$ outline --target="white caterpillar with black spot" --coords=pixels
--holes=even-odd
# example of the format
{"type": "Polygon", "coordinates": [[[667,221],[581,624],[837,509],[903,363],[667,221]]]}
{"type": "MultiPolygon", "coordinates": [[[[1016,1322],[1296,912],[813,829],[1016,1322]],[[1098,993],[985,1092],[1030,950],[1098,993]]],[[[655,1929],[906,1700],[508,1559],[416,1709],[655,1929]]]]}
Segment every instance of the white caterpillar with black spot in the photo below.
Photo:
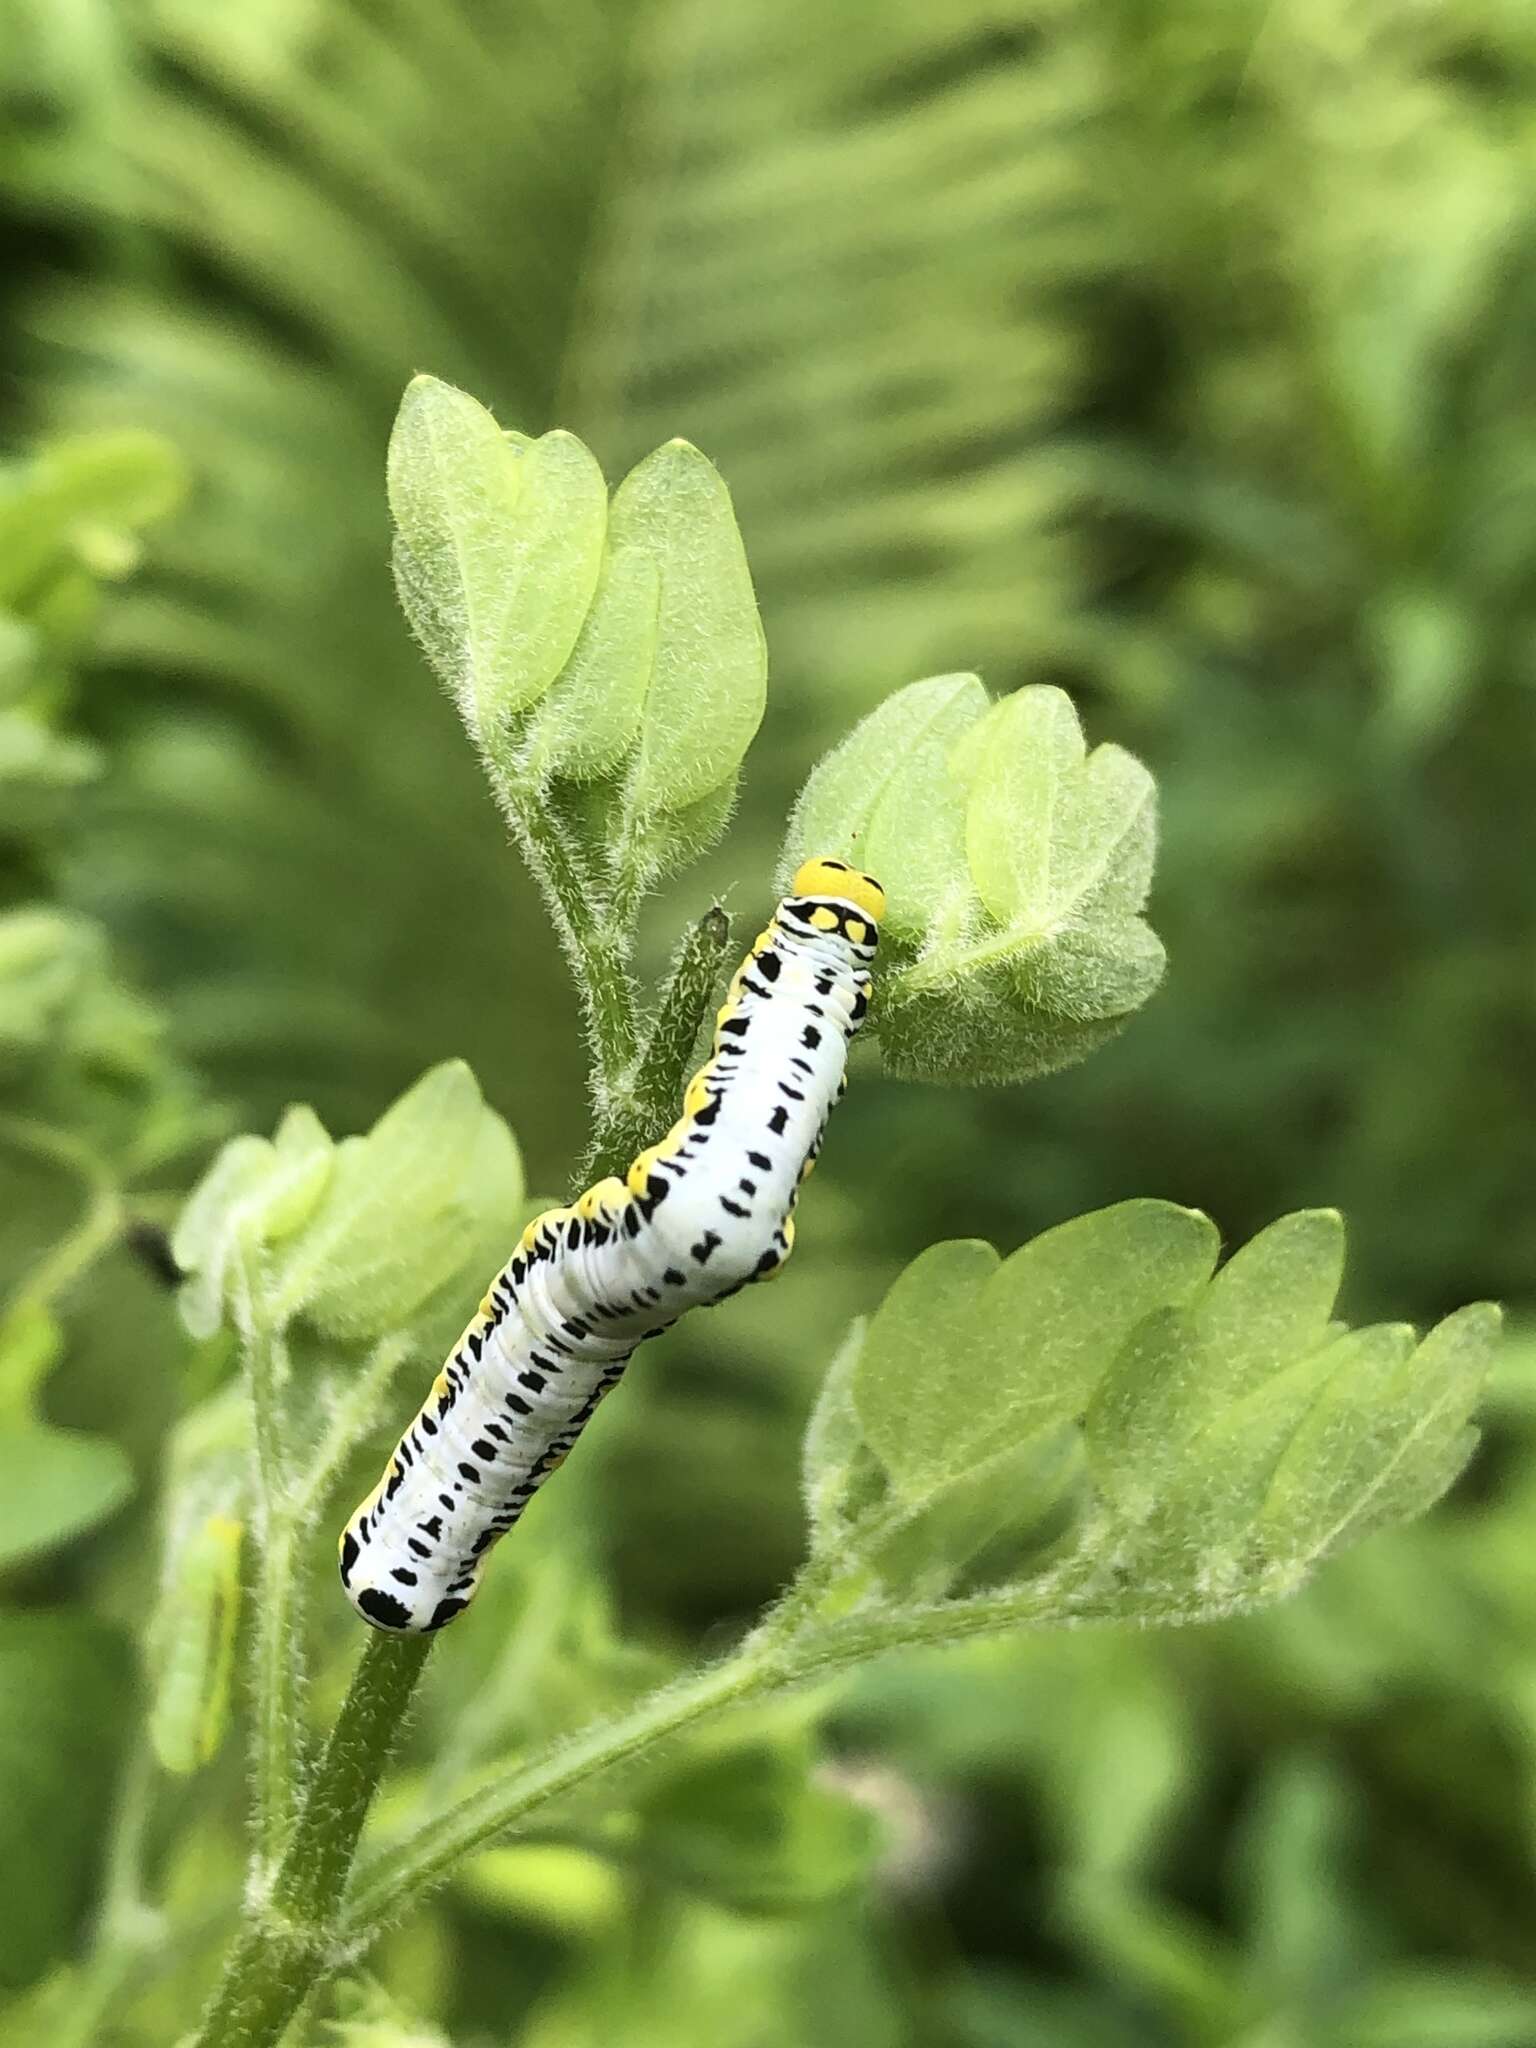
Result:
{"type": "Polygon", "coordinates": [[[570,1207],[550,1210],[529,1225],[394,1452],[378,1485],[348,1520],[339,1544],[342,1583],[358,1612],[377,1628],[417,1633],[439,1629],[470,1603],[492,1545],[516,1522],[537,1488],[561,1462],[641,1341],[667,1328],[689,1308],[713,1303],[778,1269],[792,1247],[795,1200],[844,1081],[847,1047],[865,1015],[884,895],[875,880],[832,858],[807,862],[736,974],[718,1018],[712,1056],[687,1087],[681,1119],[620,1178],[601,1180],[570,1207]]]}

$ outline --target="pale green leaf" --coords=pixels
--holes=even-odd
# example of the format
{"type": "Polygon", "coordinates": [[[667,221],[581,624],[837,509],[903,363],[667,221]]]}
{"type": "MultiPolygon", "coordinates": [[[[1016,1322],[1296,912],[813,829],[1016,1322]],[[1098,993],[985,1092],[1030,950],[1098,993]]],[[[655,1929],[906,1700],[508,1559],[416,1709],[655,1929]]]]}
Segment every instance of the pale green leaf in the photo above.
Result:
{"type": "Polygon", "coordinates": [[[335,1149],[311,1109],[297,1105],[286,1112],[273,1142],[245,1134],[227,1143],[184,1207],[172,1237],[172,1253],[186,1277],[178,1297],[182,1316],[192,1336],[210,1336],[224,1318],[225,1305],[264,1245],[292,1235],[319,1203],[332,1169],[335,1149]]]}
{"type": "Polygon", "coordinates": [[[41,904],[23,906],[0,915],[0,1053],[33,1053],[56,1042],[69,1011],[91,979],[105,974],[106,950],[101,931],[87,919],[41,904]]]}
{"type": "Polygon", "coordinates": [[[32,462],[0,469],[0,604],[21,603],[51,589],[48,571],[69,558],[83,564],[93,577],[120,577],[137,564],[139,530],[165,517],[180,502],[186,483],[185,464],[166,440],[134,427],[61,439],[44,446],[32,462]]]}
{"type": "Polygon", "coordinates": [[[1342,1219],[1334,1209],[1296,1211],[1263,1229],[1224,1264],[1196,1312],[1196,1332],[1210,1362],[1209,1397],[1213,1402],[1243,1392],[1280,1367],[1321,1343],[1326,1335],[1344,1269],[1344,1232],[1342,1219]]]}
{"type": "Polygon", "coordinates": [[[234,1652],[242,1592],[241,1549],[251,1483],[251,1411],[245,1387],[233,1381],[188,1413],[176,1427],[169,1450],[162,1505],[162,1555],[156,1604],[147,1629],[147,1661],[151,1692],[147,1731],[162,1768],[186,1776],[215,1755],[229,1722],[234,1652]]]}
{"type": "Polygon", "coordinates": [[[531,714],[527,733],[519,739],[519,770],[538,784],[555,774],[586,781],[616,768],[636,735],[657,653],[660,576],[657,560],[641,540],[624,538],[622,492],[610,513],[609,542],[593,603],[564,672],[531,714]]]}
{"type": "Polygon", "coordinates": [[[1084,760],[1084,743],[1076,712],[1064,692],[1047,685],[1023,689],[992,707],[955,750],[954,768],[971,785],[966,814],[966,847],[972,884],[988,912],[1004,927],[1023,925],[1043,930],[1051,919],[1060,885],[1053,872],[1053,845],[1064,786],[1084,760]]]}
{"type": "Polygon", "coordinates": [[[625,787],[624,805],[630,836],[641,834],[653,813],[684,810],[731,781],[760,723],[766,697],[766,649],[748,565],[726,485],[705,456],[688,442],[672,440],[643,459],[614,494],[612,526],[624,545],[643,549],[655,565],[659,586],[653,663],[645,692],[638,742],[625,787]]]}
{"type": "Polygon", "coordinates": [[[285,1112],[274,1135],[272,1170],[261,1192],[259,1227],[262,1242],[276,1243],[300,1228],[316,1207],[329,1177],[336,1147],[313,1110],[306,1105],[292,1105],[285,1112]]]}
{"type": "Polygon", "coordinates": [[[396,573],[403,604],[433,664],[455,697],[470,732],[484,748],[496,748],[512,715],[539,701],[572,655],[597,587],[606,528],[607,498],[600,469],[576,437],[557,431],[531,442],[504,435],[490,415],[466,394],[433,378],[417,377],[406,390],[389,448],[389,498],[396,529],[396,573]]]}
{"type": "Polygon", "coordinates": [[[0,1568],[49,1551],[92,1529],[111,1516],[133,1491],[133,1472],[123,1451],[106,1437],[39,1425],[0,1427],[0,1568]]]}
{"type": "Polygon", "coordinates": [[[1098,1480],[1132,1521],[1146,1517],[1188,1455],[1191,1441],[1235,1400],[1323,1346],[1341,1273],[1343,1229],[1335,1211],[1314,1211],[1283,1218],[1258,1235],[1223,1267],[1204,1296],[1185,1312],[1170,1310],[1147,1319],[1101,1382],[1087,1411],[1091,1451],[1098,1480]]]}
{"type": "Polygon", "coordinates": [[[1105,918],[1117,909],[1129,918],[1142,909],[1151,883],[1156,847],[1156,786],[1150,771],[1135,757],[1114,744],[1095,747],[1078,774],[1068,782],[1056,820],[1051,851],[1051,916],[1060,917],[1069,905],[1079,914],[1105,918]]]}
{"type": "Polygon", "coordinates": [[[431,1070],[381,1117],[368,1136],[340,1142],[323,1197],[307,1224],[274,1258],[268,1282],[267,1312],[279,1325],[302,1313],[321,1332],[357,1340],[405,1325],[443,1288],[463,1282],[469,1260],[482,1257],[487,1223],[499,1238],[509,1232],[523,1190],[517,1149],[503,1122],[486,1109],[473,1076],[463,1062],[451,1061],[431,1070]]]}
{"type": "Polygon", "coordinates": [[[1190,1298],[1209,1276],[1216,1258],[1217,1236],[1207,1218],[1169,1203],[1129,1201],[1044,1232],[1000,1265],[990,1247],[964,1242],[932,1247],[900,1276],[871,1323],[852,1384],[867,1439],[903,1491],[914,1495],[957,1478],[969,1468],[1080,1414],[1130,1331],[1155,1309],[1190,1298]]]}
{"type": "Polygon", "coordinates": [[[689,865],[719,839],[734,808],[738,779],[734,774],[717,788],[681,810],[653,812],[640,829],[637,849],[647,870],[657,875],[689,865]]]}
{"type": "Polygon", "coordinates": [[[267,1140],[245,1134],[226,1143],[183,1207],[170,1241],[173,1257],[185,1276],[177,1301],[188,1331],[198,1339],[209,1337],[221,1325],[227,1290],[233,1281],[232,1264],[240,1250],[239,1219],[243,1205],[268,1185],[273,1171],[274,1149],[267,1140]]]}
{"type": "Polygon", "coordinates": [[[891,695],[816,767],[799,796],[789,824],[778,876],[782,887],[801,860],[820,855],[836,854],[874,872],[888,891],[887,932],[897,937],[922,938],[932,921],[967,895],[964,790],[949,766],[954,743],[987,711],[987,693],[976,676],[957,673],[918,681],[891,695]]]}
{"type": "Polygon", "coordinates": [[[936,1599],[952,1589],[960,1576],[973,1570],[983,1581],[1017,1574],[1058,1526],[1081,1474],[1082,1456],[1078,1431],[1068,1426],[1046,1426],[977,1459],[906,1510],[888,1534],[877,1524],[871,1540],[855,1528],[851,1536],[888,1590],[910,1599],[936,1599]]]}
{"type": "Polygon", "coordinates": [[[781,880],[800,857],[833,851],[870,868],[887,888],[886,941],[871,1023],[888,1070],[914,1078],[991,1082],[1018,1080],[1071,1065],[1103,1042],[1153,993],[1164,971],[1163,947],[1139,916],[1150,882],[1156,839],[1155,786],[1142,764],[1115,746],[1086,753],[1077,714],[1066,694],[1051,686],[1029,687],[991,706],[974,676],[937,677],[895,693],[814,771],[795,809],[781,862],[781,880]]]}
{"type": "MultiPolygon", "coordinates": [[[[1402,1326],[1382,1325],[1340,1335],[1276,1369],[1208,1413],[1180,1449],[1179,1458],[1161,1486],[1149,1520],[1146,1545],[1180,1555],[1197,1543],[1215,1559],[1230,1558],[1240,1572],[1249,1566],[1243,1540],[1259,1518],[1279,1467],[1336,1380],[1357,1380],[1366,1387],[1388,1381],[1413,1348],[1413,1332],[1402,1326]]],[[[1196,1371],[1205,1366],[1212,1381],[1219,1379],[1212,1353],[1199,1351],[1197,1337],[1192,1348],[1196,1371]]],[[[1362,1469],[1374,1465],[1370,1449],[1356,1437],[1353,1446],[1362,1469]]],[[[1309,1468],[1304,1486],[1310,1494],[1315,1475],[1309,1468]]]]}
{"type": "Polygon", "coordinates": [[[1121,1527],[1121,1587],[1103,1610],[1135,1614],[1147,1597],[1187,1602],[1193,1592],[1213,1614],[1289,1591],[1331,1550],[1429,1506],[1461,1468],[1471,1444],[1470,1417],[1496,1344],[1498,1313],[1484,1303],[1451,1316],[1418,1345],[1405,1325],[1379,1325],[1351,1332],[1329,1316],[1340,1273],[1341,1227],[1332,1211],[1284,1217],[1237,1253],[1194,1302],[1154,1313],[1135,1330],[1088,1406],[1087,1435],[1091,1473],[1103,1501],[1121,1527]]]}
{"type": "Polygon", "coordinates": [[[174,1600],[162,1604],[163,1619],[155,1638],[155,1688],[148,1719],[149,1738],[160,1766],[174,1775],[188,1775],[216,1755],[229,1721],[233,1667],[241,1596],[242,1523],[216,1510],[186,1529],[175,1559],[174,1600]]]}
{"type": "Polygon", "coordinates": [[[955,1431],[969,1459],[1008,1441],[1081,1414],[1098,1381],[1131,1330],[1153,1310],[1187,1300],[1211,1277],[1220,1244],[1214,1225],[1199,1212],[1151,1198],[1135,1199],[1082,1216],[1042,1233],[1009,1257],[981,1293],[976,1355],[970,1365],[972,1384],[986,1391],[983,1404],[956,1402],[955,1431]]]}
{"type": "Polygon", "coordinates": [[[965,1369],[976,1340],[976,1315],[981,1289],[1001,1264],[993,1247],[978,1240],[955,1240],[928,1247],[895,1281],[872,1320],[853,1371],[853,1399],[866,1440],[902,1490],[918,1494],[957,1469],[947,1447],[950,1434],[965,1422],[952,1411],[957,1386],[970,1401],[985,1402],[986,1390],[969,1380],[965,1369]]]}
{"type": "Polygon", "coordinates": [[[1470,1418],[1493,1357],[1500,1330],[1499,1310],[1487,1303],[1471,1305],[1446,1318],[1415,1347],[1403,1344],[1345,1356],[1285,1451],[1273,1478],[1261,1518],[1265,1541],[1283,1555],[1311,1558],[1424,1510],[1439,1496],[1461,1469],[1475,1442],[1470,1418]]]}

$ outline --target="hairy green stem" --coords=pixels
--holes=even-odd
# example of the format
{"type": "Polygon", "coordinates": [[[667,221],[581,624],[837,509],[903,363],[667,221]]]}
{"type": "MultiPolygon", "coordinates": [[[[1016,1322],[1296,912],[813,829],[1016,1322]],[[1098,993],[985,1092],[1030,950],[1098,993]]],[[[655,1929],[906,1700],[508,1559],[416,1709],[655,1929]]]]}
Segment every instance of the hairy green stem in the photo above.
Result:
{"type": "Polygon", "coordinates": [[[366,1813],[434,1639],[430,1635],[394,1636],[372,1631],[327,1744],[291,1844],[274,1884],[273,1899],[282,1911],[310,1924],[328,1924],[341,1898],[366,1813]]]}
{"type": "Polygon", "coordinates": [[[760,1697],[781,1682],[776,1665],[745,1645],[736,1655],[704,1668],[650,1694],[613,1719],[596,1724],[555,1745],[547,1755],[455,1804],[363,1869],[341,1922],[343,1936],[365,1942],[402,1903],[437,1884],[462,1856],[529,1821],[566,1794],[624,1766],[694,1724],[760,1697]]]}
{"type": "Polygon", "coordinates": [[[265,1900],[252,1910],[191,2048],[272,2048],[313,1986],[340,1964],[344,1952],[337,1939],[336,1916],[367,1810],[393,1748],[431,1644],[431,1636],[389,1636],[375,1632],[369,1637],[265,1900]]]}
{"type": "Polygon", "coordinates": [[[256,1837],[264,1866],[269,1869],[277,1862],[292,1823],[300,1758],[299,1694],[301,1673],[295,1668],[300,1619],[296,1584],[297,1549],[292,1528],[285,1517],[269,1515],[261,1543],[252,1643],[253,1685],[252,1746],[256,1837]]]}
{"type": "Polygon", "coordinates": [[[688,928],[676,952],[637,1071],[635,1093],[641,1104],[663,1114],[675,1109],[729,945],[731,922],[722,906],[716,903],[688,928]]]}
{"type": "Polygon", "coordinates": [[[299,1756],[298,1700],[300,1685],[295,1534],[289,1509],[289,1471],[280,1418],[280,1390],[286,1367],[280,1340],[260,1319],[249,1274],[242,1273],[240,1317],[252,1411],[257,1487],[258,1588],[251,1648],[253,1709],[251,1732],[256,1831],[260,1854],[268,1869],[276,1862],[291,1827],[299,1756]]]}
{"type": "MultiPolygon", "coordinates": [[[[598,1723],[503,1776],[482,1779],[470,1793],[362,1869],[352,1889],[340,1926],[349,1944],[364,1945],[387,1919],[441,1881],[462,1856],[533,1823],[552,1803],[640,1759],[687,1728],[775,1694],[828,1682],[877,1657],[1036,1627],[1084,1624],[1116,1618],[1115,1588],[1097,1587],[1069,1569],[1012,1587],[920,1607],[872,1608],[828,1620],[809,1617],[795,1587],[732,1656],[648,1695],[614,1718],[598,1723]]],[[[1210,1609],[1197,1601],[1172,1602],[1156,1613],[1156,1620],[1173,1623],[1198,1619],[1210,1609]]],[[[824,1582],[812,1567],[812,1587],[824,1582]]]]}
{"type": "Polygon", "coordinates": [[[75,1226],[36,1264],[15,1289],[7,1306],[18,1307],[28,1302],[49,1309],[115,1242],[123,1222],[122,1194],[114,1173],[95,1151],[69,1133],[28,1118],[0,1117],[0,1141],[71,1173],[86,1190],[86,1203],[75,1226]]]}
{"type": "MultiPolygon", "coordinates": [[[[364,1867],[344,1897],[358,1835],[431,1638],[374,1636],[364,1654],[265,1905],[257,1908],[234,1951],[218,1994],[191,2048],[271,2048],[313,1987],[367,1946],[391,1917],[442,1881],[463,1856],[535,1823],[561,1800],[649,1757],[687,1730],[779,1693],[823,1683],[881,1655],[1040,1625],[1108,1618],[1116,1611],[1113,1599],[1049,1577],[1033,1584],[920,1608],[864,1611],[829,1621],[807,1619],[792,1597],[729,1657],[657,1690],[615,1717],[580,1731],[509,1773],[483,1777],[474,1790],[364,1867]]],[[[1193,1619],[1205,1609],[1171,1607],[1159,1619],[1193,1619]]]]}
{"type": "Polygon", "coordinates": [[[594,880],[583,872],[579,855],[566,829],[538,794],[519,789],[497,776],[498,792],[530,865],[542,887],[571,960],[595,1055],[594,1093],[600,1110],[605,1096],[632,1069],[638,1053],[639,1029],[633,981],[629,969],[630,932],[613,920],[594,880]]]}
{"type": "Polygon", "coordinates": [[[730,922],[722,906],[715,905],[687,929],[676,953],[630,1083],[622,1092],[611,1091],[581,1168],[581,1184],[623,1169],[644,1145],[653,1141],[675,1116],[702,1022],[706,1015],[729,946],[730,922]]]}
{"type": "Polygon", "coordinates": [[[878,1656],[1054,1622],[1097,1619],[1111,1610],[1085,1599],[1077,1607],[1046,1582],[966,1600],[939,1602],[930,1607],[867,1611],[826,1623],[800,1620],[801,1608],[792,1593],[731,1656],[647,1695],[621,1714],[577,1734],[503,1776],[484,1779],[465,1797],[358,1872],[340,1927],[349,1944],[365,1944],[389,1918],[441,1881],[462,1857],[532,1823],[557,1800],[637,1761],[687,1728],[773,1695],[828,1681],[878,1656]]]}

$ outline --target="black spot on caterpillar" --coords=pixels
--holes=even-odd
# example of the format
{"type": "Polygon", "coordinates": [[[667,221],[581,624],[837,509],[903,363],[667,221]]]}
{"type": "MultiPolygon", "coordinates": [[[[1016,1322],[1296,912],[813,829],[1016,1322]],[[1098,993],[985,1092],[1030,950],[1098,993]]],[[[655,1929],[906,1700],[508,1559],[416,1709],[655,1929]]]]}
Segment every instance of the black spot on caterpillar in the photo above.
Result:
{"type": "Polygon", "coordinates": [[[641,1341],[669,1327],[687,1309],[714,1303],[779,1269],[793,1244],[793,1211],[802,1179],[843,1083],[847,1046],[865,1009],[884,898],[878,882],[836,860],[806,862],[734,977],[717,1022],[712,1056],[688,1085],[677,1124],[633,1162],[625,1179],[609,1178],[529,1224],[393,1454],[378,1486],[349,1519],[339,1543],[341,1580],[356,1610],[377,1628],[418,1633],[438,1629],[469,1605],[492,1547],[563,1459],[641,1341]],[[812,1018],[829,1018],[842,1028],[819,1031],[812,1018]]]}

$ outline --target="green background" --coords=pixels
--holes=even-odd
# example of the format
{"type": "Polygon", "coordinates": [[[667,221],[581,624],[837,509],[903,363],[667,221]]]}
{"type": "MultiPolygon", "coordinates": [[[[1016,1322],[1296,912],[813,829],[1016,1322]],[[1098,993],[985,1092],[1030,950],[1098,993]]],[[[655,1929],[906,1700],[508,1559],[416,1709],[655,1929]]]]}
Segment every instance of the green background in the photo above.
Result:
{"type": "MultiPolygon", "coordinates": [[[[157,1055],[240,1131],[307,1100],[336,1132],[364,1127],[424,1066],[462,1054],[519,1136],[532,1189],[562,1190],[582,1144],[584,1052],[563,965],[449,707],[410,642],[390,588],[383,449],[402,386],[421,369],[471,389],[508,427],[580,433],[611,478],[674,433],[704,448],[732,490],[769,637],[771,700],[729,836],[652,908],[650,967],[716,892],[749,931],[798,785],[850,723],[915,675],[976,668],[995,692],[1051,681],[1158,776],[1164,846],[1150,914],[1171,955],[1165,990],[1083,1068],[1019,1089],[963,1093],[858,1075],[802,1212],[800,1249],[767,1314],[744,1301],[648,1357],[596,1434],[581,1503],[628,1638],[704,1650],[776,1590],[798,1558],[797,1435],[841,1330],[933,1238],[984,1235],[1005,1248],[1084,1208],[1149,1193],[1207,1208],[1233,1243],[1289,1207],[1335,1203],[1350,1221],[1349,1312],[1429,1321],[1475,1295],[1503,1298],[1517,1322],[1477,1461],[1428,1523],[1376,1539],[1276,1614],[1188,1634],[1050,1637],[879,1667],[834,1712],[835,1773],[885,1819],[885,1853],[852,1885],[808,1827],[784,1912],[711,1867],[654,1870],[616,1901],[603,1856],[479,1867],[374,1958],[398,1998],[458,2041],[876,2044],[1481,2048],[1536,2042],[1536,1354],[1519,1336],[1536,1281],[1536,19],[1514,0],[1060,0],[513,5],[510,0],[254,0],[238,8],[2,0],[0,421],[15,453],[81,430],[150,429],[176,452],[188,489],[60,668],[58,722],[97,747],[102,773],[63,804],[0,816],[0,903],[45,896],[106,926],[119,966],[166,1020],[157,1055]]],[[[140,1480],[135,1501],[78,1544],[7,1568],[0,1625],[0,1984],[21,1988],[68,1949],[91,1894],[135,1619],[152,1591],[152,1477],[169,1420],[208,1379],[144,1263],[119,1254],[70,1295],[46,1419],[116,1439],[140,1480]]],[[[238,1855],[239,1768],[226,1756],[190,1800],[176,1912],[200,1987],[196,1895],[238,1855]]],[[[0,1279],[60,1237],[76,1199],[68,1180],[4,1153],[0,1279]]],[[[122,2019],[128,2043],[170,2039],[187,2015],[170,1997],[122,2019]]],[[[168,1194],[207,1159],[212,1125],[158,1174],[168,1194]]]]}

